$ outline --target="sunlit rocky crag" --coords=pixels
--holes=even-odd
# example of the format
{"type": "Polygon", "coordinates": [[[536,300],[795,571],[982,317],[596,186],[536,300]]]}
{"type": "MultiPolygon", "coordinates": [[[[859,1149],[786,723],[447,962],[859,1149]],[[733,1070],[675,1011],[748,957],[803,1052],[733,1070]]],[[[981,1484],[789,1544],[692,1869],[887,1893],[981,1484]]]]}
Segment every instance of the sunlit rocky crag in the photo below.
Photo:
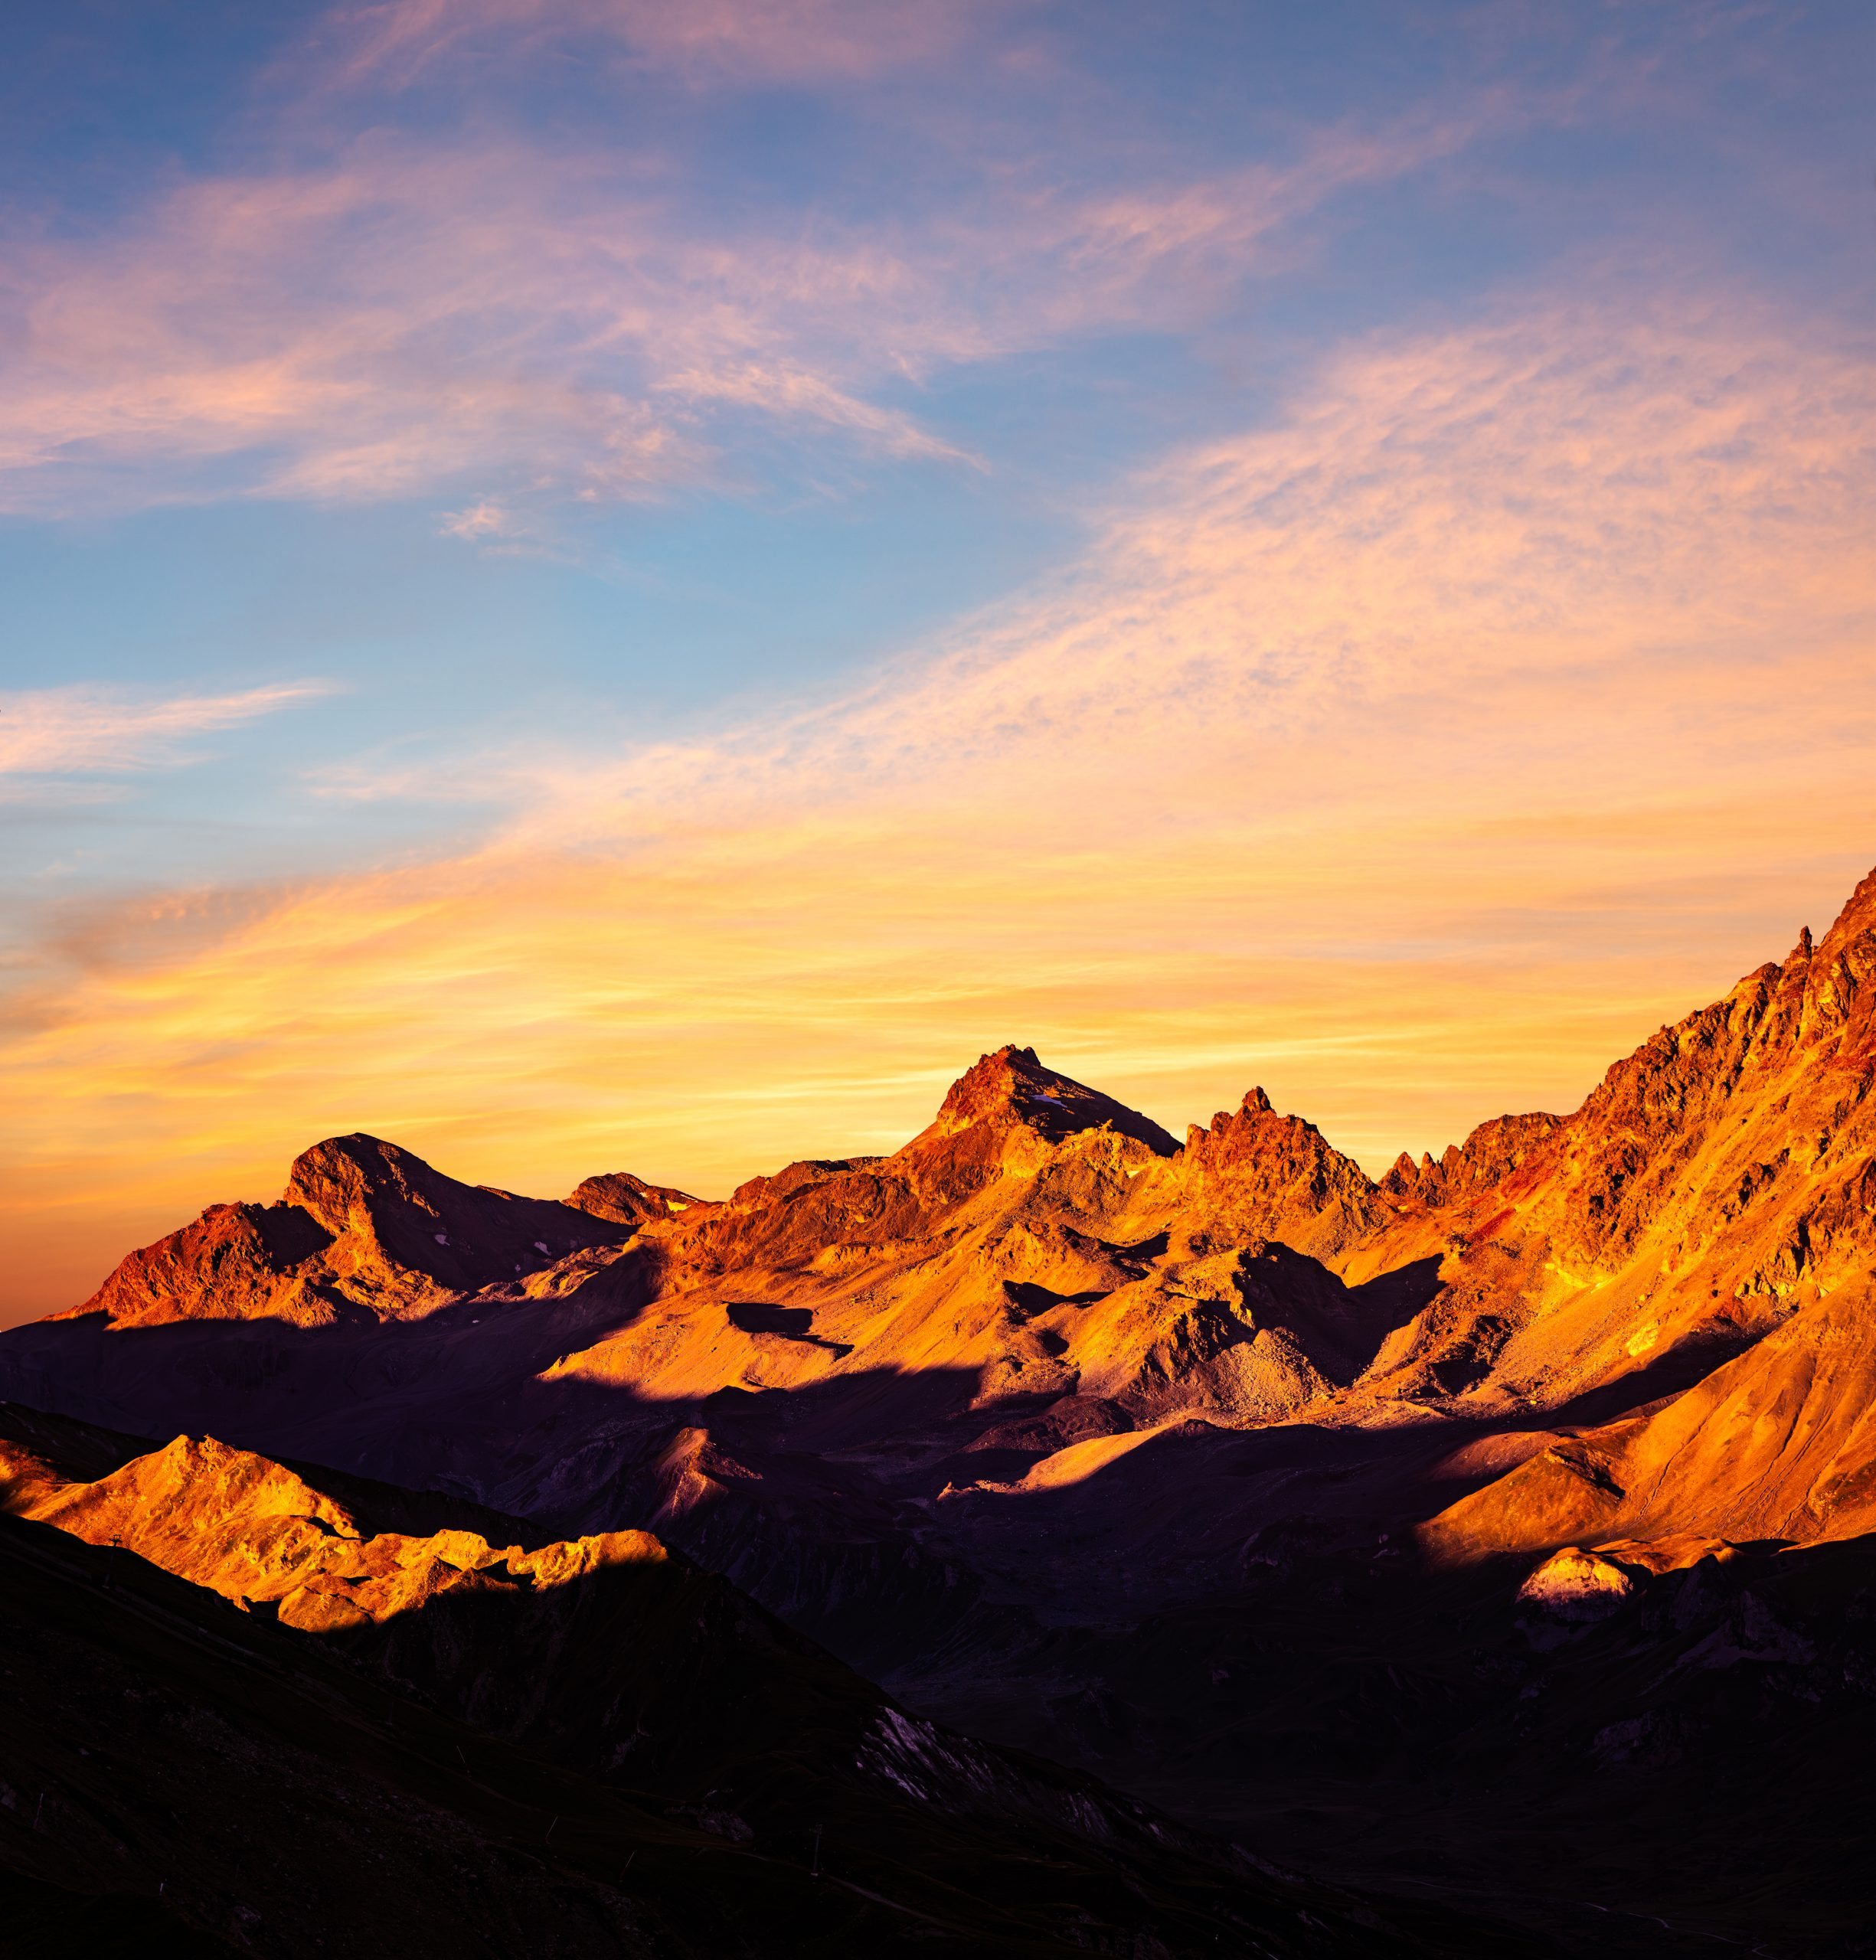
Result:
{"type": "MultiPolygon", "coordinates": [[[[779,1843],[790,1805],[698,1716],[757,1628],[854,1697],[827,1775],[920,1811],[1015,1812],[1060,1837],[1084,1803],[1151,1848],[1150,1815],[1189,1831],[1173,1891],[1203,1868],[1219,1900],[1084,1914],[1095,1950],[1217,1951],[1204,1913],[1254,1880],[1196,1846],[1237,1844],[1366,1904],[1272,1903],[1260,1951],[1376,1950],[1709,1951],[1716,1939],[1774,1955],[1875,1952],[1876,1891],[1861,1875],[1866,1758],[1876,1726],[1876,874],[1831,926],[1619,1061],[1574,1114],[1505,1116],[1378,1181],[1258,1090],[1183,1140],[1012,1045],[966,1070],[928,1128],[888,1158],[796,1163],[712,1203],[621,1171],[592,1177],[557,1204],[456,1182],[391,1142],[353,1135],[306,1152],[273,1206],[226,1205],[126,1260],[90,1302],[0,1339],[0,1390],[15,1401],[8,1503],[16,1515],[132,1555],[428,1699],[426,1705],[602,1779],[631,1762],[701,1812],[740,1776],[740,1828],[779,1843]],[[541,1632],[600,1570],[615,1573],[617,1647],[667,1657],[616,1682],[541,1632]],[[660,1586],[714,1602],[675,1673],[660,1586]],[[517,1611],[539,1662],[531,1674],[465,1624],[517,1611]],[[949,1797],[898,1759],[908,1748],[953,1761],[949,1797]],[[1470,1916],[1433,1931],[1413,1910],[1470,1916]]],[[[744,1690],[773,1764],[799,1749],[774,1685],[744,1690]]],[[[1013,1894],[1012,1940],[1067,1923],[1013,1894]]]]}

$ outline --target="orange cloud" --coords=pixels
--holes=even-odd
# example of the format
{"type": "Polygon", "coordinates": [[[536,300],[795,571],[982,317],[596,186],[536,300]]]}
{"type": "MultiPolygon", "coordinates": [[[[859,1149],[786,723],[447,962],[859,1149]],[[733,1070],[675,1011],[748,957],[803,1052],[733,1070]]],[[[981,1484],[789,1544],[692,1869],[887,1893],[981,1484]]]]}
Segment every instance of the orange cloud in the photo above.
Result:
{"type": "Polygon", "coordinates": [[[1871,378],[1861,361],[1736,308],[1692,305],[1639,321],[1584,300],[1466,332],[1379,341],[1333,354],[1285,423],[1176,456],[1140,480],[1064,573],[850,693],[717,738],[623,756],[525,751],[461,759],[460,782],[505,793],[511,812],[497,835],[438,861],[273,892],[198,895],[96,917],[31,955],[0,1033],[15,1312],[84,1292],[126,1243],[217,1197],[267,1194],[292,1152],[321,1134],[361,1127],[392,1135],[462,1174],[550,1192],[607,1168],[714,1191],[788,1156],[889,1148],[922,1123],[949,1077],[982,1049],[1017,1037],[1178,1127],[1260,1081],[1371,1162],[1449,1140],[1505,1107],[1572,1106],[1616,1054],[1817,925],[1876,854],[1868,759],[1876,731],[1869,570],[1857,532],[1872,498],[1871,378]]]}

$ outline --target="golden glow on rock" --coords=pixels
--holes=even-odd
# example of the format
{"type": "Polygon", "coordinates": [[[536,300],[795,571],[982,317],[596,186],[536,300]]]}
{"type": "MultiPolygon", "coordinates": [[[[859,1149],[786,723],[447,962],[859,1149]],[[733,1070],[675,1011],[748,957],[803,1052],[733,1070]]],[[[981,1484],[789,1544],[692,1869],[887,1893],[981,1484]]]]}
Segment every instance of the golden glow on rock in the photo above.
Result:
{"type": "Polygon", "coordinates": [[[84,1296],[123,1251],[215,1196],[269,1196],[279,1162],[309,1137],[364,1128],[518,1188],[554,1191],[620,1162],[709,1196],[796,1155],[891,1150],[922,1122],[962,1056],[1018,1038],[1177,1130],[1260,1079],[1377,1171],[1401,1148],[1436,1149],[1504,1108],[1574,1107],[1608,1057],[1777,949],[1758,935],[1807,893],[1821,913],[1868,859],[1868,566],[1852,522],[1871,502],[1868,369],[1745,316],[1617,322],[1586,308],[1341,356],[1284,426],[1193,452],[1137,484],[1072,572],[842,698],[715,738],[619,756],[506,753],[459,760],[431,781],[334,783],[334,793],[458,793],[470,779],[511,806],[498,835],[417,864],[237,893],[190,893],[97,910],[28,952],[0,1037],[8,1315],[51,1310],[84,1296]],[[1790,768],[1802,793],[1767,795],[1767,768],[1790,768]]]}

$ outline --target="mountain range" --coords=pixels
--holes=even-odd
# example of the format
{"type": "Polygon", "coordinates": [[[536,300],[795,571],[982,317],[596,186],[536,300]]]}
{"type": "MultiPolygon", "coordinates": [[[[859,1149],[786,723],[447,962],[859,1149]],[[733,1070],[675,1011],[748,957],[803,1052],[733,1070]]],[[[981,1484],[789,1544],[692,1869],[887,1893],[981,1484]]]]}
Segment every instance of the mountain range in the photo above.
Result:
{"type": "Polygon", "coordinates": [[[615,1171],[550,1201],[457,1181],[391,1142],[353,1134],[306,1150],[273,1205],[224,1204],[124,1260],[87,1302],[0,1338],[10,1749],[0,1764],[0,1877],[51,1951],[83,1916],[202,1950],[325,1952],[309,1927],[370,1923],[416,1952],[1058,1952],[1876,1955],[1868,1772],[1876,1717],[1876,872],[1831,926],[1619,1060],[1574,1114],[1505,1116],[1377,1179],[1258,1089],[1183,1138],[1012,1044],[966,1070],[927,1129],[889,1157],[798,1161],[714,1201],[615,1171]],[[322,1906],[305,1888],[335,1871],[363,1874],[322,1906]]]}

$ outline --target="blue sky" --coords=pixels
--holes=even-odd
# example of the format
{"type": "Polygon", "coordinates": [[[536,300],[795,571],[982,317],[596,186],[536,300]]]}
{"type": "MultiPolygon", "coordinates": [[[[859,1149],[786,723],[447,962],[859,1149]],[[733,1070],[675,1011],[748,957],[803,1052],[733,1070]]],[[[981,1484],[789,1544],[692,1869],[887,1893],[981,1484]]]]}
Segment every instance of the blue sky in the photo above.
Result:
{"type": "MultiPolygon", "coordinates": [[[[393,0],[384,5],[83,5],[12,11],[0,59],[0,795],[11,1029],[49,1120],[26,1152],[36,1206],[100,1175],[138,1077],[128,1143],[185,1167],[188,1193],[260,1178],[296,1122],[383,1120],[489,1150],[488,1174],[559,1174],[629,1102],[696,1181],[754,1168],[793,1123],[815,1147],[878,1143],[1030,998],[1012,975],[1046,972],[1057,1042],[1125,1076],[1162,1118],[1303,1041],[1293,1073],[1371,1158],[1520,1099],[1580,1093],[1601,1052],[1868,868],[1866,612],[1851,557],[1868,475],[1871,15],[1863,5],[1114,5],[832,0],[393,0]],[[857,1009],[806,1018],[793,928],[736,951],[776,969],[763,1011],[670,959],[702,929],[657,902],[642,1008],[670,1073],[575,1040],[517,1078],[590,1082],[593,1106],[521,1088],[485,1130],[464,1113],[465,1055],[358,1076],[344,1034],[271,1073],[290,1013],[223,1000],[243,1062],[214,1064],[279,1123],[194,1128],[176,1030],[148,1021],[145,982],[212,1006],[266,925],[312,902],[368,920],[394,879],[478,891],[423,959],[455,979],[489,971],[492,861],[603,865],[607,893],[734,892],[784,833],[799,846],[778,860],[857,1009]],[[1359,1047],[1390,998],[1333,974],[1503,995],[1508,960],[1544,999],[1612,998],[1561,1047],[1457,1005],[1384,1064],[1359,1047]],[[911,942],[1002,977],[914,1026],[894,959],[911,942]],[[1019,912],[1050,880],[1086,895],[1084,916],[992,956],[980,939],[992,881],[1019,912]],[[695,1118],[728,1054],[763,1056],[771,1129],[695,1118]],[[878,860],[889,891],[928,890],[911,925],[879,895],[838,910],[825,852],[878,860]],[[1420,908],[1381,920],[1370,877],[1377,835],[1425,838],[1381,895],[1420,908]],[[1327,964],[1301,994],[1253,1008],[1256,978],[1304,949],[1327,964]],[[1364,1060],[1302,1027],[1296,999],[1341,1003],[1364,1060]],[[1815,807],[1754,834],[1747,817],[1797,771],[1815,807]],[[1543,844],[1479,867],[1491,809],[1543,844]],[[1133,920],[1165,900],[1168,964],[1141,965],[1133,920]],[[1229,974],[1183,994],[1212,917],[1229,974]],[[921,854],[950,835],[949,885],[921,854]]],[[[518,1024],[600,1011],[553,961],[599,956],[575,910],[501,954],[518,1024]]],[[[353,985],[357,946],[275,973],[283,999],[353,985]]],[[[173,1181],[85,1230],[109,1236],[181,1200],[173,1181]]]]}

